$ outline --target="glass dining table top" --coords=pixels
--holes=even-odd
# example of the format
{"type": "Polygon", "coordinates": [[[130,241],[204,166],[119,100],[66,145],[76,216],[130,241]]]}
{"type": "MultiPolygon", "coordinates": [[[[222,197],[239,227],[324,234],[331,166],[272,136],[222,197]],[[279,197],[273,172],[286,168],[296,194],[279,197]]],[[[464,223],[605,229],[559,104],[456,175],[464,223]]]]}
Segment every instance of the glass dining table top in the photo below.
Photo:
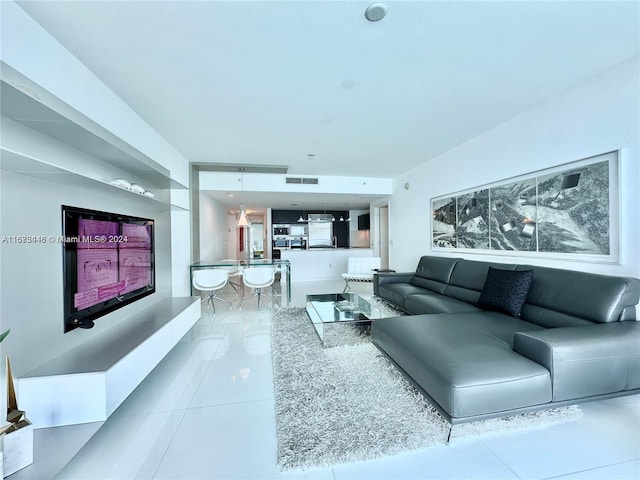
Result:
{"type": "Polygon", "coordinates": [[[267,265],[265,266],[274,265],[290,265],[290,261],[282,259],[269,259],[261,258],[259,259],[226,259],[210,261],[197,262],[191,265],[192,270],[194,269],[215,267],[222,266],[254,266],[267,265]]]}
{"type": "MultiPolygon", "coordinates": [[[[284,307],[290,303],[291,295],[290,266],[290,261],[285,259],[278,259],[261,258],[257,259],[225,259],[210,261],[202,261],[191,264],[190,269],[190,276],[193,275],[194,270],[213,268],[233,267],[237,267],[240,274],[243,268],[266,266],[274,266],[276,270],[281,272],[280,279],[281,287],[287,286],[280,289],[283,293],[282,300],[284,307]]],[[[191,293],[193,296],[193,284],[191,287],[191,293]]]]}

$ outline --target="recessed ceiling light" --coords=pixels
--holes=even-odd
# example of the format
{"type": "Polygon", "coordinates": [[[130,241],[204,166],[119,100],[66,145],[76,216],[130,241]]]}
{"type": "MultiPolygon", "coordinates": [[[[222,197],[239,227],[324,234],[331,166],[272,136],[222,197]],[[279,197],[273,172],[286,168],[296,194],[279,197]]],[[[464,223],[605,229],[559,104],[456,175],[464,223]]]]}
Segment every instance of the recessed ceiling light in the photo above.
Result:
{"type": "Polygon", "coordinates": [[[376,2],[368,6],[365,11],[365,15],[366,19],[372,22],[376,22],[382,20],[386,16],[388,9],[385,4],[376,2]]]}

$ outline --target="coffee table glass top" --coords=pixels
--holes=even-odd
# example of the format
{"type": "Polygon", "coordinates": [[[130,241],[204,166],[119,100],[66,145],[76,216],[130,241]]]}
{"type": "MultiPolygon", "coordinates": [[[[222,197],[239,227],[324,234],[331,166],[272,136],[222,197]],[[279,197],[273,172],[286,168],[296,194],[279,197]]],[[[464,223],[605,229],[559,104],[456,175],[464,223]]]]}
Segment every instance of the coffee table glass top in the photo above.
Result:
{"type": "Polygon", "coordinates": [[[314,323],[319,322],[326,323],[367,321],[373,318],[380,318],[375,315],[380,313],[378,308],[369,301],[356,294],[347,292],[348,293],[306,295],[306,307],[308,312],[314,323]]]}
{"type": "Polygon", "coordinates": [[[345,293],[306,295],[306,310],[324,346],[327,346],[327,334],[332,326],[345,325],[368,326],[373,319],[395,316],[400,314],[381,301],[371,300],[366,299],[357,294],[348,292],[345,293]]]}

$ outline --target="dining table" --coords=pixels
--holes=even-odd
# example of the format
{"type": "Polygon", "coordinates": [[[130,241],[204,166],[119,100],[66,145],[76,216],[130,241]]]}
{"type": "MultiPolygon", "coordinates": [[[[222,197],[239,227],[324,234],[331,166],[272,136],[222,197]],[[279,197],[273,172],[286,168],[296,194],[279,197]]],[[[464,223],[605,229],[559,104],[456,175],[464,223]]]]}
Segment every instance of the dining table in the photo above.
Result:
{"type": "MultiPolygon", "coordinates": [[[[281,302],[283,307],[288,306],[291,301],[291,265],[289,260],[285,259],[261,258],[254,258],[252,259],[225,259],[210,261],[202,261],[191,264],[190,269],[190,278],[192,278],[194,270],[222,268],[236,272],[236,274],[241,275],[244,268],[252,267],[271,266],[275,268],[276,273],[280,272],[280,291],[282,295],[281,302]]],[[[193,285],[191,282],[191,295],[193,295],[193,285]]]]}

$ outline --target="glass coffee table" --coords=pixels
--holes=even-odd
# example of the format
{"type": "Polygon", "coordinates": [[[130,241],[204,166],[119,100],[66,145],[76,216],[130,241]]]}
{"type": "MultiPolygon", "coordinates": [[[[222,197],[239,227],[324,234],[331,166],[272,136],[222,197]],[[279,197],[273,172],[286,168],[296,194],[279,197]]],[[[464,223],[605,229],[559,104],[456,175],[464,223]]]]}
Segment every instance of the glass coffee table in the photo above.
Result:
{"type": "Polygon", "coordinates": [[[341,345],[349,345],[361,343],[368,341],[370,334],[370,327],[372,320],[403,315],[401,312],[382,301],[377,299],[366,299],[355,293],[346,292],[346,293],[318,294],[306,296],[306,310],[319,337],[324,347],[331,347],[341,345]]]}

